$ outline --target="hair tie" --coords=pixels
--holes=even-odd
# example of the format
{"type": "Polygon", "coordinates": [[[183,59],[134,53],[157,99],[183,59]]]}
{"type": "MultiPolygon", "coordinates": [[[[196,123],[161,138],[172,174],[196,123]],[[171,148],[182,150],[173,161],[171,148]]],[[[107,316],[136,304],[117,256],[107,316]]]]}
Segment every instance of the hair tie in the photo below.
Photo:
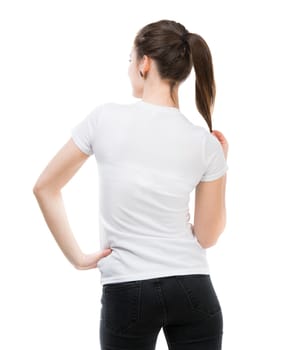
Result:
{"type": "Polygon", "coordinates": [[[184,43],[189,45],[189,40],[188,42],[189,36],[192,34],[188,32],[184,32],[181,36],[181,38],[183,42],[184,43]]]}

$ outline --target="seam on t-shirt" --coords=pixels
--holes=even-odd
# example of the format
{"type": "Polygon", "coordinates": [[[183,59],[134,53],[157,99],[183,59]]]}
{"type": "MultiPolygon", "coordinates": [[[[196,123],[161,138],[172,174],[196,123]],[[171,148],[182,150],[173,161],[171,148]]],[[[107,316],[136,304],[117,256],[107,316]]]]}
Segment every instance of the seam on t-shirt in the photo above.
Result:
{"type": "Polygon", "coordinates": [[[223,175],[228,169],[228,165],[226,164],[223,169],[222,169],[214,174],[211,175],[200,180],[202,182],[206,182],[217,179],[222,176],[223,176],[223,175]]]}
{"type": "Polygon", "coordinates": [[[73,129],[72,132],[71,137],[80,150],[84,153],[88,155],[92,155],[92,151],[90,151],[84,146],[86,145],[83,145],[78,137],[78,135],[74,133],[73,129]]]}

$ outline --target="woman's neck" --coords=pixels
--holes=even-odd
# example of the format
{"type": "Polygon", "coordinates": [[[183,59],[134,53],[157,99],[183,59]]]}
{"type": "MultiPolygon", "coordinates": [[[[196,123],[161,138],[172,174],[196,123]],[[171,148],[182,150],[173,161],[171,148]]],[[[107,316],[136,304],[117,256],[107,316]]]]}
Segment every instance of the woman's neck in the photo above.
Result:
{"type": "Polygon", "coordinates": [[[164,83],[160,82],[161,83],[154,83],[150,84],[145,84],[144,89],[142,96],[142,100],[146,102],[158,105],[173,107],[179,108],[178,93],[178,88],[174,86],[173,93],[174,101],[172,100],[170,92],[170,88],[169,84],[164,83]]]}

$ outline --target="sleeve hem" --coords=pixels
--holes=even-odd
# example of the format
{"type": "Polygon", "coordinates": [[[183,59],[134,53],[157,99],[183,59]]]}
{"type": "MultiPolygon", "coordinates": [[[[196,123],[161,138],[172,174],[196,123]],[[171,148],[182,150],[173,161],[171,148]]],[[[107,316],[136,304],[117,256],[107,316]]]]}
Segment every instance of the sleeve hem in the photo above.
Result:
{"type": "Polygon", "coordinates": [[[73,130],[71,133],[71,137],[74,142],[76,145],[80,150],[82,152],[89,156],[93,154],[93,152],[90,152],[92,151],[86,149],[80,142],[77,138],[76,135],[73,134],[73,130]]]}
{"type": "Polygon", "coordinates": [[[229,168],[227,164],[226,163],[225,167],[218,172],[216,172],[216,173],[209,176],[205,177],[200,180],[200,182],[206,182],[215,180],[221,177],[226,173],[229,168]]]}

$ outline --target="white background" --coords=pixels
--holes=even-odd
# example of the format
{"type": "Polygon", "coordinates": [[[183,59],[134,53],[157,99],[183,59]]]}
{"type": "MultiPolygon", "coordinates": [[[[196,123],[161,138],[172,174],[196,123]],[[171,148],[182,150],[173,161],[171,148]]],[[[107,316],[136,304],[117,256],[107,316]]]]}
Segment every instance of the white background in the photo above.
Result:
{"type": "MultiPolygon", "coordinates": [[[[224,312],[224,350],[286,349],[285,330],[285,275],[285,148],[285,15],[282,1],[130,1],[54,0],[16,1],[0,1],[0,58],[1,126],[0,130],[1,162],[0,199],[1,203],[0,250],[1,285],[0,314],[1,327],[0,348],[6,350],[17,349],[99,349],[99,329],[101,288],[99,269],[77,271],[65,258],[48,229],[32,192],[33,185],[47,163],[70,137],[70,129],[81,120],[97,105],[104,102],[133,102],[127,73],[129,53],[136,33],[144,24],[161,19],[173,19],[185,25],[189,31],[198,33],[204,37],[212,51],[217,87],[217,96],[212,127],[223,132],[229,141],[227,196],[227,226],[217,245],[208,251],[213,281],[224,312]]],[[[94,157],[90,158],[63,190],[64,201],[73,231],[83,251],[89,253],[99,250],[98,224],[97,167],[94,157]]],[[[195,108],[194,81],[191,76],[181,89],[180,108],[196,124],[207,126],[195,108]]],[[[160,331],[156,349],[167,349],[165,338],[160,331]]]]}

